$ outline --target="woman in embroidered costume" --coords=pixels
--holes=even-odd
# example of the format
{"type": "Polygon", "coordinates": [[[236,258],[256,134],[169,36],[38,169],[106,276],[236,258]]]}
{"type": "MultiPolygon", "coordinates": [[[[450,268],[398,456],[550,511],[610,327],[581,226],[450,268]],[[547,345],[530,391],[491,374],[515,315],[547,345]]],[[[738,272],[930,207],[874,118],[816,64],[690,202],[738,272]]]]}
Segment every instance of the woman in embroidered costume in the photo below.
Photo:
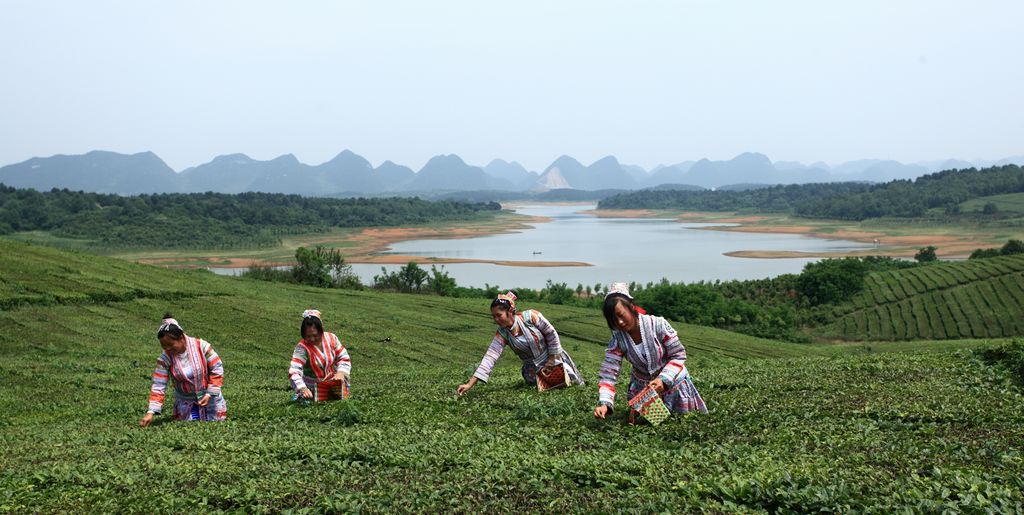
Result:
{"type": "Polygon", "coordinates": [[[562,349],[557,332],[547,319],[537,310],[527,310],[518,314],[515,305],[516,295],[510,291],[505,294],[500,294],[491,303],[491,314],[498,329],[478,368],[468,382],[459,386],[456,391],[460,396],[473,388],[478,381],[487,382],[493,367],[507,346],[511,348],[522,361],[522,375],[527,385],[537,385],[537,370],[559,364],[563,366],[569,378],[569,384],[584,384],[584,380],[567,352],[562,349]]]}
{"type": "MultiPolygon", "coordinates": [[[[644,388],[649,385],[658,392],[670,411],[676,413],[685,413],[692,411],[707,413],[705,404],[694,385],[685,364],[686,352],[675,331],[664,318],[648,315],[635,305],[626,283],[614,283],[605,298],[603,309],[606,321],[613,333],[599,374],[599,405],[594,411],[594,417],[602,419],[611,412],[615,396],[615,387],[624,356],[631,363],[632,371],[626,398],[631,399],[644,388]]],[[[630,412],[630,420],[635,420],[635,413],[630,412]]]]}
{"type": "Polygon", "coordinates": [[[311,309],[303,312],[300,328],[301,339],[297,344],[294,350],[289,371],[290,380],[295,392],[296,399],[319,402],[334,399],[345,399],[349,397],[349,377],[351,370],[351,362],[348,352],[335,334],[324,331],[320,311],[311,309]]]}
{"type": "Polygon", "coordinates": [[[178,322],[168,313],[164,317],[157,333],[157,337],[164,352],[158,358],[152,381],[148,412],[140,421],[140,426],[147,427],[156,415],[161,413],[168,381],[173,377],[174,387],[174,403],[172,417],[176,420],[221,421],[226,418],[227,406],[221,392],[223,384],[223,363],[210,344],[204,340],[186,335],[178,322]]]}

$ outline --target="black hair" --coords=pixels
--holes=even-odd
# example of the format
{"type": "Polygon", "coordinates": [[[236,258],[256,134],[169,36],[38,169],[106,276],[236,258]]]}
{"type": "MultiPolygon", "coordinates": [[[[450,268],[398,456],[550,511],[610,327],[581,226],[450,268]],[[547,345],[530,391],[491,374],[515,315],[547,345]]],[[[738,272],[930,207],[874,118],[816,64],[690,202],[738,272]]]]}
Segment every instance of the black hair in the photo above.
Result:
{"type": "Polygon", "coordinates": [[[623,304],[636,316],[640,316],[636,306],[631,299],[620,293],[613,293],[605,297],[603,305],[603,313],[609,328],[613,331],[617,329],[615,322],[616,317],[615,312],[616,305],[623,304]]]}
{"type": "MultiPolygon", "coordinates": [[[[494,298],[491,303],[490,306],[492,309],[497,306],[502,308],[503,310],[508,311],[510,310],[514,312],[517,310],[513,305],[512,302],[506,299],[494,298]]],[[[510,290],[508,291],[514,295],[518,295],[515,290],[510,290]]]]}
{"type": "MultiPolygon", "coordinates": [[[[173,324],[169,324],[168,328],[162,328],[158,330],[157,337],[158,339],[163,337],[165,334],[169,334],[176,340],[180,340],[184,335],[184,333],[180,326],[173,324]]],[[[163,319],[165,320],[174,318],[170,312],[165,312],[163,319]]]]}
{"type": "Polygon", "coordinates": [[[305,331],[307,327],[312,327],[316,328],[319,334],[322,335],[324,334],[324,329],[321,321],[318,317],[312,316],[304,317],[300,326],[300,337],[304,338],[305,331]]]}

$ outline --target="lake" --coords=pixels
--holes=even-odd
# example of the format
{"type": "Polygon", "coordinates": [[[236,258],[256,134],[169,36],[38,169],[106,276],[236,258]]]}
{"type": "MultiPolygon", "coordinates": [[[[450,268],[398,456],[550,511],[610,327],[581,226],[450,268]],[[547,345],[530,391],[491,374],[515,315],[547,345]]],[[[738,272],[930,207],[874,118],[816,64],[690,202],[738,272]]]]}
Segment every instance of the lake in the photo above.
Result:
{"type": "MultiPolygon", "coordinates": [[[[817,259],[764,259],[727,257],[723,253],[741,250],[781,250],[815,252],[828,251],[837,252],[869,248],[873,245],[849,241],[823,239],[791,234],[772,234],[701,230],[697,228],[723,224],[680,223],[670,219],[599,218],[582,213],[595,205],[529,205],[516,208],[519,213],[553,218],[552,222],[536,224],[535,228],[521,232],[465,239],[415,240],[396,243],[388,253],[437,257],[525,261],[577,261],[591,263],[593,267],[517,267],[487,264],[446,264],[445,268],[462,286],[499,285],[503,287],[541,288],[548,279],[573,286],[620,281],[645,283],[666,278],[674,282],[692,282],[704,280],[754,279],[799,272],[805,264],[817,259]]],[[[353,270],[368,284],[380,271],[382,264],[353,264],[353,270]]],[[[398,269],[397,265],[387,265],[388,270],[398,269]]]]}

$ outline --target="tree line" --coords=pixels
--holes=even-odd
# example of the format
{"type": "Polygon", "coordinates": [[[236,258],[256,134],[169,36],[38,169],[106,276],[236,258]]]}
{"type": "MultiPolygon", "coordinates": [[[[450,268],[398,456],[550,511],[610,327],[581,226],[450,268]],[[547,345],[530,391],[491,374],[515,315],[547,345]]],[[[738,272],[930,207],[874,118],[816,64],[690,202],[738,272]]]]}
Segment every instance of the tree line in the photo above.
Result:
{"type": "Polygon", "coordinates": [[[599,202],[598,207],[602,209],[672,209],[696,211],[738,211],[742,210],[794,214],[798,216],[860,221],[868,218],[889,217],[922,217],[931,209],[940,208],[944,214],[955,215],[960,213],[960,204],[969,199],[999,194],[1024,192],[1024,172],[1017,164],[980,169],[949,170],[926,175],[913,180],[896,180],[882,184],[850,183],[826,183],[776,186],[742,191],[723,191],[645,190],[613,196],[599,202]]]}
{"type": "Polygon", "coordinates": [[[251,248],[279,245],[282,235],[322,232],[334,227],[354,227],[412,225],[436,222],[473,219],[502,209],[497,202],[475,203],[444,201],[427,201],[414,197],[338,199],[267,193],[180,193],[124,196],[57,189],[42,192],[31,189],[17,189],[0,184],[0,234],[27,231],[48,231],[57,236],[87,240],[100,247],[184,248],[251,248]]]}

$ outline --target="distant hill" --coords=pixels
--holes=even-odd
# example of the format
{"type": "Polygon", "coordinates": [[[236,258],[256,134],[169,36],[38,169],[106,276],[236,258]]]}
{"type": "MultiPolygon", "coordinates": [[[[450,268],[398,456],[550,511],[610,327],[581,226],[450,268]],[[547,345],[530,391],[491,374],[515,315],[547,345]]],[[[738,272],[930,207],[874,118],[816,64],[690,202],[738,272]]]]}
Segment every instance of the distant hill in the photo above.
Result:
{"type": "Polygon", "coordinates": [[[127,195],[166,192],[204,192],[237,193],[250,191],[324,196],[438,193],[487,190],[517,192],[568,189],[592,191],[613,189],[632,190],[655,187],[665,184],[686,184],[708,189],[740,184],[799,184],[833,182],[885,182],[895,179],[910,179],[941,170],[1003,165],[1009,163],[1024,164],[1024,155],[995,160],[962,160],[952,159],[906,164],[891,160],[863,159],[831,166],[821,161],[807,165],[794,161],[772,162],[765,154],[747,152],[725,161],[699,160],[657,166],[648,172],[641,166],[621,164],[615,156],[607,156],[587,166],[570,156],[560,156],[539,174],[528,170],[517,162],[496,159],[482,167],[468,164],[455,154],[435,156],[419,172],[388,160],[375,169],[368,160],[346,149],[329,161],[316,165],[302,163],[291,153],[264,162],[242,154],[227,154],[177,173],[151,152],[129,155],[97,150],[83,155],[59,155],[35,158],[0,168],[0,183],[43,190],[57,188],[127,195]]]}
{"type": "Polygon", "coordinates": [[[269,161],[256,161],[243,154],[219,156],[209,163],[185,170],[181,175],[185,184],[183,190],[189,192],[203,192],[208,191],[228,193],[255,192],[268,192],[313,195],[326,195],[342,192],[375,192],[384,191],[385,182],[366,159],[346,149],[331,160],[315,167],[300,163],[294,155],[287,154],[269,161]]]}
{"type": "Polygon", "coordinates": [[[178,175],[151,151],[128,155],[104,151],[93,151],[83,155],[57,155],[46,158],[33,158],[23,162],[0,168],[0,183],[19,188],[31,188],[39,190],[48,190],[52,188],[63,188],[103,193],[136,194],[180,191],[181,185],[178,175]]]}
{"type": "Polygon", "coordinates": [[[409,168],[405,166],[399,165],[389,160],[384,162],[374,170],[379,180],[382,190],[387,192],[404,190],[406,185],[415,178],[415,173],[409,168]]]}
{"type": "Polygon", "coordinates": [[[468,165],[457,155],[452,154],[434,157],[419,171],[408,185],[408,189],[427,190],[475,190],[498,189],[513,189],[512,183],[507,180],[493,177],[485,173],[482,168],[468,165]]]}
{"type": "Polygon", "coordinates": [[[568,188],[574,187],[569,181],[570,178],[580,177],[585,173],[586,167],[578,161],[571,157],[564,155],[556,159],[539,177],[535,189],[544,190],[568,188]]]}
{"type": "Polygon", "coordinates": [[[483,168],[484,172],[490,176],[499,179],[505,180],[512,184],[514,189],[519,190],[524,190],[532,187],[539,177],[537,173],[528,171],[520,164],[514,161],[509,162],[499,159],[495,159],[483,168]]]}
{"type": "Polygon", "coordinates": [[[636,183],[641,185],[646,183],[649,178],[648,172],[642,167],[635,165],[630,165],[622,164],[621,167],[636,183]]]}
{"type": "MultiPolygon", "coordinates": [[[[384,191],[384,182],[374,169],[368,160],[346,149],[331,160],[313,168],[312,185],[318,188],[313,191],[326,191],[337,190],[367,192],[384,191]]],[[[274,189],[264,190],[258,189],[258,191],[280,191],[274,189]]]]}
{"type": "Polygon", "coordinates": [[[777,168],[765,155],[757,153],[743,153],[728,161],[712,161],[705,159],[696,162],[683,174],[677,177],[680,182],[702,186],[708,188],[716,188],[723,185],[738,184],[795,184],[821,182],[832,182],[838,180],[825,170],[814,167],[800,167],[793,163],[785,163],[782,168],[777,168]]]}
{"type": "Polygon", "coordinates": [[[744,153],[728,161],[710,161],[706,159],[701,160],[688,170],[685,177],[687,183],[708,187],[714,187],[719,185],[746,182],[771,182],[776,171],[767,156],[757,153],[744,153]]]}
{"type": "Polygon", "coordinates": [[[719,191],[745,191],[772,187],[778,185],[774,184],[746,183],[742,183],[738,184],[733,184],[725,185],[715,188],[719,191]]]}
{"type": "Polygon", "coordinates": [[[895,179],[913,179],[931,171],[927,167],[919,165],[907,165],[891,160],[864,159],[847,163],[831,169],[831,175],[840,178],[854,178],[861,181],[884,182],[895,179]]]}
{"type": "Polygon", "coordinates": [[[700,186],[686,184],[664,183],[653,187],[645,188],[645,190],[658,191],[702,191],[706,189],[700,186]]]}
{"type": "Polygon", "coordinates": [[[615,195],[627,192],[628,190],[615,189],[601,190],[579,190],[570,188],[528,192],[518,191],[486,190],[482,191],[454,191],[434,193],[422,192],[416,195],[427,200],[444,200],[468,202],[497,202],[520,201],[555,202],[580,202],[599,201],[615,195]]]}
{"type": "Polygon", "coordinates": [[[584,166],[578,161],[568,156],[561,156],[541,174],[538,182],[542,189],[554,189],[569,188],[587,190],[616,189],[634,189],[639,186],[629,171],[624,168],[614,156],[608,156],[599,160],[588,166],[584,166]]]}
{"type": "Polygon", "coordinates": [[[272,191],[284,187],[283,193],[295,193],[303,181],[310,178],[309,166],[300,163],[294,155],[287,154],[268,161],[257,161],[241,153],[215,157],[211,162],[183,171],[180,177],[184,180],[183,192],[203,192],[210,191],[222,193],[238,193],[250,191],[272,191]]]}
{"type": "Polygon", "coordinates": [[[643,183],[648,186],[656,186],[664,184],[684,184],[687,179],[686,174],[695,163],[693,162],[687,162],[678,164],[655,168],[643,183]]]}
{"type": "Polygon", "coordinates": [[[1010,337],[1024,334],[1024,255],[1013,255],[958,262],[940,263],[872,274],[867,277],[864,289],[845,306],[836,309],[838,318],[822,330],[824,336],[852,340],[900,340],[1010,337]]]}

